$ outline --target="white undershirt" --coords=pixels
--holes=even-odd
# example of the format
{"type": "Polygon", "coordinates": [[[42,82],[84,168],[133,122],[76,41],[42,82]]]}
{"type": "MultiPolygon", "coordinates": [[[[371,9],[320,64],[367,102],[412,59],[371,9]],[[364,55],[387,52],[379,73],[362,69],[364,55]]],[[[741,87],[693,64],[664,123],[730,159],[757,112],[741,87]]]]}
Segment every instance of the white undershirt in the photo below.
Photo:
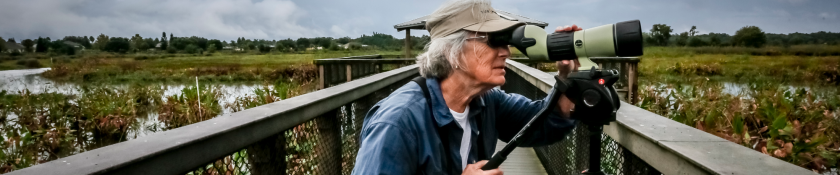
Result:
{"type": "Polygon", "coordinates": [[[471,128],[467,118],[469,110],[469,106],[467,106],[462,114],[454,111],[450,109],[451,113],[459,125],[464,130],[463,135],[461,141],[460,148],[460,152],[462,163],[462,169],[466,167],[469,153],[471,137],[471,128]]]}

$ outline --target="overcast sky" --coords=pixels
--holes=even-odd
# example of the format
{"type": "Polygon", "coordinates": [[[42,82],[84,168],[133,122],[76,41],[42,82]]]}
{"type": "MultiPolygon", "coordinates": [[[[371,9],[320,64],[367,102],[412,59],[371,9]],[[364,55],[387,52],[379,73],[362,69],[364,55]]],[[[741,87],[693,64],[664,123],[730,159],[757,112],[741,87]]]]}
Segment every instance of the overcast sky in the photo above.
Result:
{"type": "MultiPolygon", "coordinates": [[[[327,36],[331,37],[358,36],[375,32],[390,34],[403,39],[405,34],[394,29],[393,25],[429,14],[445,1],[443,0],[1,0],[0,5],[0,37],[21,39],[42,36],[57,39],[67,35],[86,36],[105,34],[111,36],[129,37],[137,33],[144,37],[160,37],[162,32],[173,33],[177,36],[199,36],[213,39],[234,40],[239,37],[273,40],[277,39],[327,36]]],[[[648,31],[652,25],[662,23],[672,26],[675,33],[686,31],[695,24],[701,33],[713,32],[734,34],[741,26],[754,25],[769,33],[815,32],[822,31],[840,32],[840,1],[836,0],[577,0],[492,0],[494,8],[547,22],[551,28],[562,25],[576,24],[585,28],[634,19],[642,20],[643,30],[648,31]]],[[[413,30],[412,35],[428,35],[427,31],[413,30]]]]}

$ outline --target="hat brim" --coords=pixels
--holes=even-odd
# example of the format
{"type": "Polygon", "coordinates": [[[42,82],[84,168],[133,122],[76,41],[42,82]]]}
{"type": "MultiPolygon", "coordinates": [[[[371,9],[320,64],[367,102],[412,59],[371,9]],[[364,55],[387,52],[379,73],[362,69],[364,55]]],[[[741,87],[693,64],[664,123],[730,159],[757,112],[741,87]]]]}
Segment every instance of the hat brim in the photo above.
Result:
{"type": "Polygon", "coordinates": [[[494,20],[489,20],[482,23],[478,23],[462,28],[465,30],[479,32],[485,32],[489,33],[496,32],[511,28],[516,26],[525,25],[525,23],[523,22],[513,21],[502,19],[492,19],[494,20]]]}

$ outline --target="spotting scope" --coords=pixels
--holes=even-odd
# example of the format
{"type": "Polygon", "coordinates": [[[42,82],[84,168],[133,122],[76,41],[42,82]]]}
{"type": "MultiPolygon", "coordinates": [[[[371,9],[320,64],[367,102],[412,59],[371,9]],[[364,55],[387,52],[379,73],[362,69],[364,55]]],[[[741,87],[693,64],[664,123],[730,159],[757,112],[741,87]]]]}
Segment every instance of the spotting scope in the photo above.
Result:
{"type": "Polygon", "coordinates": [[[523,25],[510,30],[500,32],[492,33],[490,39],[495,41],[490,42],[506,42],[510,45],[516,48],[531,60],[549,60],[554,61],[579,59],[581,69],[586,70],[593,66],[598,66],[587,58],[594,57],[622,57],[639,56],[643,54],[642,45],[642,33],[639,19],[617,23],[600,26],[584,30],[572,32],[563,32],[547,34],[543,28],[535,25],[523,25]]]}
{"type": "Polygon", "coordinates": [[[547,103],[508,143],[505,147],[491,157],[489,161],[481,168],[485,170],[495,169],[504,162],[506,158],[521,142],[519,137],[531,134],[529,128],[533,122],[543,120],[555,107],[559,98],[560,94],[564,94],[576,105],[570,117],[580,121],[588,127],[590,140],[590,152],[589,169],[582,174],[605,175],[600,166],[600,143],[603,127],[616,119],[616,113],[620,106],[619,98],[613,85],[619,78],[619,72],[615,70],[602,70],[588,58],[595,57],[618,57],[639,56],[643,54],[642,47],[642,34],[639,20],[633,20],[606,25],[580,31],[546,34],[543,28],[532,25],[525,25],[504,31],[491,33],[489,39],[490,45],[502,45],[506,44],[515,47],[530,59],[535,60],[556,61],[577,59],[580,64],[579,71],[570,73],[567,78],[555,76],[555,85],[548,94],[547,103]]]}

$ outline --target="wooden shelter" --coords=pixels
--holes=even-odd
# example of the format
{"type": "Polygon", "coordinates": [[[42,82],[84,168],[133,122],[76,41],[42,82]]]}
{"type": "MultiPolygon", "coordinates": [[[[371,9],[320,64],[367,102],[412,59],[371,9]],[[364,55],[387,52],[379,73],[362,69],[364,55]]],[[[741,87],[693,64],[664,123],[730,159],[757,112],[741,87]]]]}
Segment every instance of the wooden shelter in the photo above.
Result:
{"type": "MultiPolygon", "coordinates": [[[[406,30],[405,48],[405,52],[404,54],[406,58],[411,58],[411,51],[410,30],[413,29],[425,30],[426,22],[430,15],[427,15],[422,17],[412,20],[395,25],[394,28],[400,31],[406,30]]],[[[548,23],[537,20],[509,12],[503,11],[497,9],[496,12],[501,18],[514,21],[520,21],[530,25],[536,25],[545,28],[548,24],[548,23]]]]}

